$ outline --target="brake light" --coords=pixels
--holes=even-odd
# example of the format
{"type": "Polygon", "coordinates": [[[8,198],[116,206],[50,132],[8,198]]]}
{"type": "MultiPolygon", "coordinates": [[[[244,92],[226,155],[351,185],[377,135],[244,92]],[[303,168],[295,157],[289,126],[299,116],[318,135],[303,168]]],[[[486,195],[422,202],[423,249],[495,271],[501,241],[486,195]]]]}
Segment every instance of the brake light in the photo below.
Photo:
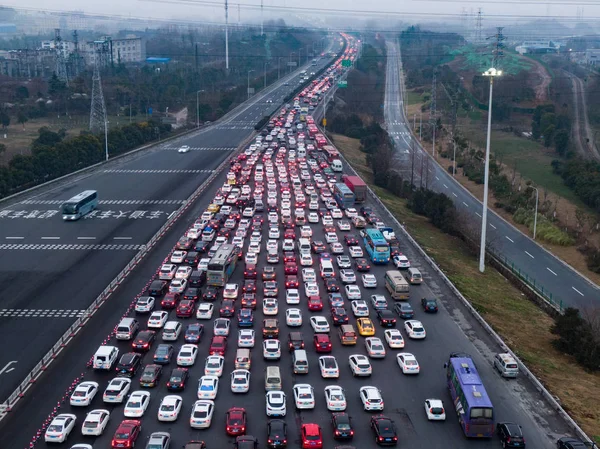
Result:
{"type": "Polygon", "coordinates": [[[352,430],[350,430],[350,435],[353,436],[354,435],[354,431],[352,430]]]}
{"type": "Polygon", "coordinates": [[[379,439],[379,441],[383,441],[384,439],[384,438],[380,436],[379,439]]]}

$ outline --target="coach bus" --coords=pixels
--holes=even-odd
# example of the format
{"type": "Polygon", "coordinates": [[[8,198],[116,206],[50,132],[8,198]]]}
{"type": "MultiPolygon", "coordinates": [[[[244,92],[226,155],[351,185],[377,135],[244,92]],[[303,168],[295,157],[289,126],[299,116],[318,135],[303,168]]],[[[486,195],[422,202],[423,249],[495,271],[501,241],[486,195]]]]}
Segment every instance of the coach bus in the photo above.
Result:
{"type": "Polygon", "coordinates": [[[209,262],[207,272],[207,284],[213,286],[222,287],[227,283],[234,271],[238,260],[239,248],[231,244],[222,244],[217,250],[215,254],[209,262]]]}
{"type": "Polygon", "coordinates": [[[385,239],[380,231],[376,229],[366,229],[364,232],[364,243],[366,251],[374,264],[387,264],[390,259],[390,249],[389,244],[385,239]]]}
{"type": "Polygon", "coordinates": [[[454,353],[449,356],[449,361],[445,364],[448,387],[452,398],[454,407],[458,416],[459,423],[466,437],[477,438],[489,438],[493,436],[495,428],[494,421],[494,411],[493,406],[471,357],[467,354],[454,353]]]}
{"type": "Polygon", "coordinates": [[[393,299],[397,301],[400,300],[408,300],[410,296],[409,293],[409,286],[408,282],[398,270],[391,270],[386,272],[384,279],[386,289],[387,289],[393,299]]]}
{"type": "Polygon", "coordinates": [[[324,145],[322,149],[329,163],[330,163],[334,160],[339,160],[340,158],[339,152],[337,149],[330,145],[324,145]]]}
{"type": "Polygon", "coordinates": [[[348,187],[345,183],[336,183],[334,186],[333,196],[336,201],[341,209],[345,209],[353,207],[355,203],[355,195],[348,187]]]}
{"type": "Polygon", "coordinates": [[[92,190],[86,190],[73,197],[61,205],[62,215],[63,220],[68,221],[72,221],[77,220],[90,212],[96,208],[98,204],[98,196],[96,191],[92,190]]]}

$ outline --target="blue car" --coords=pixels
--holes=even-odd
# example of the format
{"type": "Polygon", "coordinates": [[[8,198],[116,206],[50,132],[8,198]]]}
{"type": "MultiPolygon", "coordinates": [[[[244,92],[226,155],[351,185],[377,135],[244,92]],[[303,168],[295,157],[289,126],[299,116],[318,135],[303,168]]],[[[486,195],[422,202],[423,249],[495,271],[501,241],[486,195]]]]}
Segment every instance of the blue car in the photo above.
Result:
{"type": "Polygon", "coordinates": [[[413,319],[414,317],[414,311],[410,303],[406,302],[397,302],[394,307],[399,316],[403,319],[413,319]]]}
{"type": "Polygon", "coordinates": [[[157,348],[155,352],[153,357],[154,363],[161,364],[169,364],[173,354],[174,350],[172,345],[168,344],[160,344],[157,348]]]}
{"type": "Polygon", "coordinates": [[[185,332],[184,339],[186,343],[191,343],[196,344],[200,341],[204,331],[204,326],[199,323],[193,323],[188,325],[185,332]]]}
{"type": "Polygon", "coordinates": [[[238,313],[238,323],[239,327],[252,327],[254,319],[252,310],[250,309],[240,309],[238,313]]]}

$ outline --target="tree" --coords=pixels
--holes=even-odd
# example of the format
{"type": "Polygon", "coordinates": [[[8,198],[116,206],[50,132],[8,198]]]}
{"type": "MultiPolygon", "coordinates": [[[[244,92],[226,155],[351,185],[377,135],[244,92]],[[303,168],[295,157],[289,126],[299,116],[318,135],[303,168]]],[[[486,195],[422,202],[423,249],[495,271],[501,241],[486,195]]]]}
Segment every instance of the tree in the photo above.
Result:
{"type": "Polygon", "coordinates": [[[11,120],[9,115],[3,111],[0,111],[0,124],[2,125],[3,129],[6,129],[10,124],[10,120],[11,120]]]}
{"type": "Polygon", "coordinates": [[[555,133],[554,140],[556,150],[561,156],[565,156],[568,149],[569,143],[569,132],[565,129],[560,129],[555,133]]]}
{"type": "Polygon", "coordinates": [[[15,90],[15,97],[17,101],[21,102],[26,99],[29,98],[29,90],[24,86],[18,86],[15,90]]]}
{"type": "Polygon", "coordinates": [[[23,125],[23,129],[25,129],[25,124],[28,120],[27,114],[26,116],[25,113],[21,112],[18,115],[18,123],[23,125]]]}
{"type": "Polygon", "coordinates": [[[0,143],[0,155],[4,154],[6,151],[6,145],[0,143]]]}

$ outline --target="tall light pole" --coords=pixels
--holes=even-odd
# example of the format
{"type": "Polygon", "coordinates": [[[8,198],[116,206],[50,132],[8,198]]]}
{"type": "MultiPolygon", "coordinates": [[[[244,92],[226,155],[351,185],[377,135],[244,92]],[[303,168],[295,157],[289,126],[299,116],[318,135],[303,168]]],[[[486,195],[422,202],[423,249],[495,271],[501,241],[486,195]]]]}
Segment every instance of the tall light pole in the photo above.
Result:
{"type": "Polygon", "coordinates": [[[196,94],[197,94],[197,113],[197,127],[198,129],[200,124],[199,121],[199,93],[203,91],[202,90],[198,90],[196,94]]]}
{"type": "Polygon", "coordinates": [[[278,80],[280,77],[280,62],[282,58],[283,60],[283,57],[278,57],[278,80]]]}
{"type": "Polygon", "coordinates": [[[537,221],[538,209],[538,205],[539,193],[538,188],[530,186],[531,188],[535,190],[536,194],[535,209],[534,222],[533,237],[534,241],[536,239],[537,221]]]}
{"type": "Polygon", "coordinates": [[[229,69],[229,59],[228,38],[228,0],[225,0],[225,47],[226,67],[227,72],[229,69]]]}
{"type": "Polygon", "coordinates": [[[250,73],[255,71],[253,70],[253,68],[252,70],[249,70],[248,72],[247,93],[247,97],[249,100],[250,96],[250,73]]]}
{"type": "Polygon", "coordinates": [[[266,69],[268,64],[269,66],[269,62],[265,62],[264,65],[264,88],[268,87],[267,86],[267,72],[266,69]]]}
{"type": "Polygon", "coordinates": [[[491,68],[482,74],[490,78],[489,99],[487,135],[485,159],[484,178],[484,192],[483,199],[482,222],[481,236],[479,269],[482,274],[485,270],[485,261],[486,239],[487,222],[488,200],[489,176],[489,164],[490,154],[491,132],[492,103],[493,93],[493,85],[494,77],[501,76],[503,71],[491,68]]]}
{"type": "Polygon", "coordinates": [[[109,160],[108,143],[108,124],[109,122],[105,119],[104,123],[105,141],[105,160],[107,161],[109,160]]]}

